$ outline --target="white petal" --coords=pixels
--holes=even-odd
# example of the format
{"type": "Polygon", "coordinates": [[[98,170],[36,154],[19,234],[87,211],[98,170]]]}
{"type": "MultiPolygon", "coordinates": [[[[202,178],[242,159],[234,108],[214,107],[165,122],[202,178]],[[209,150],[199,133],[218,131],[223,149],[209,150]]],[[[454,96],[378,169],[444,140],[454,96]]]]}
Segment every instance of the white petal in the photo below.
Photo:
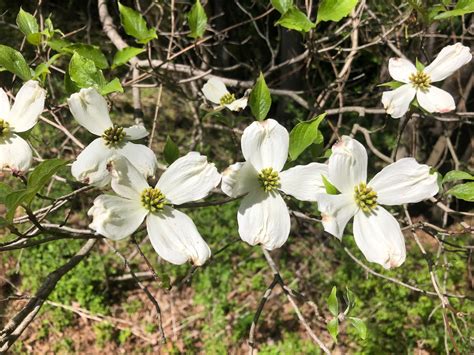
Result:
{"type": "Polygon", "coordinates": [[[371,214],[367,215],[360,210],[355,216],[353,230],[355,241],[357,245],[368,261],[377,263],[388,269],[399,266],[405,261],[406,256],[405,241],[399,225],[395,218],[386,210],[379,205],[371,214]]]}
{"type": "Polygon", "coordinates": [[[188,202],[199,200],[207,196],[211,190],[217,186],[221,180],[221,176],[218,172],[213,163],[208,163],[206,156],[202,156],[197,152],[191,152],[178,159],[170,165],[160,178],[156,186],[163,192],[167,199],[173,204],[179,205],[188,202]]]}
{"type": "Polygon", "coordinates": [[[226,107],[232,111],[240,111],[246,108],[247,107],[248,99],[247,97],[244,97],[233,101],[232,103],[224,105],[226,107]]]}
{"type": "Polygon", "coordinates": [[[140,144],[136,144],[131,142],[127,142],[124,146],[116,149],[117,153],[124,155],[140,173],[147,177],[154,176],[158,164],[154,153],[151,149],[144,145],[140,144]]]}
{"type": "Polygon", "coordinates": [[[108,148],[104,143],[103,138],[97,138],[82,151],[73,163],[71,167],[71,173],[78,181],[98,187],[102,187],[108,184],[111,178],[108,166],[114,154],[114,151],[108,148]]]}
{"type": "Polygon", "coordinates": [[[121,197],[109,195],[99,195],[94,201],[93,206],[89,209],[88,214],[93,220],[89,227],[105,237],[114,240],[120,240],[130,235],[137,230],[148,212],[145,208],[142,207],[139,201],[129,200],[121,197]]]}
{"type": "Polygon", "coordinates": [[[112,177],[111,188],[119,195],[129,199],[140,200],[140,196],[143,190],[150,187],[149,186],[143,175],[123,156],[116,156],[110,162],[110,169],[112,177]]]}
{"type": "Polygon", "coordinates": [[[28,143],[23,139],[19,136],[15,134],[11,134],[10,136],[2,139],[0,139],[0,169],[6,168],[6,167],[19,172],[26,172],[30,168],[32,161],[32,152],[30,147],[28,143]]]}
{"type": "Polygon", "coordinates": [[[414,203],[419,202],[435,195],[439,189],[437,182],[437,173],[430,174],[430,167],[426,165],[418,164],[414,158],[404,158],[387,166],[378,173],[368,184],[377,192],[377,203],[384,205],[398,205],[406,203],[414,203]]]}
{"type": "Polygon", "coordinates": [[[409,83],[409,76],[417,71],[416,67],[409,60],[401,58],[390,58],[388,67],[390,75],[394,80],[405,83],[409,83]]]}
{"type": "Polygon", "coordinates": [[[225,95],[229,93],[225,85],[221,80],[214,77],[211,77],[207,82],[204,86],[203,85],[202,91],[206,98],[207,99],[212,102],[220,105],[220,99],[225,95]]]}
{"type": "Polygon", "coordinates": [[[261,122],[257,121],[254,122],[244,130],[241,142],[242,151],[246,161],[250,162],[258,172],[265,168],[272,168],[277,171],[281,171],[287,159],[289,143],[289,134],[287,130],[275,120],[270,119],[261,122]]]}
{"type": "Polygon", "coordinates": [[[455,44],[444,47],[433,62],[425,68],[424,72],[430,75],[431,82],[434,82],[443,80],[454,73],[456,71],[462,66],[470,62],[472,58],[472,54],[470,52],[470,48],[462,45],[460,42],[455,44]]]}
{"type": "Polygon", "coordinates": [[[343,136],[340,141],[333,145],[332,150],[332,154],[329,159],[328,164],[328,177],[330,182],[342,193],[353,193],[355,186],[362,182],[366,182],[367,170],[367,153],[365,147],[356,140],[348,136],[343,136]]]}
{"type": "Polygon", "coordinates": [[[123,129],[126,134],[126,139],[129,140],[137,140],[145,137],[148,136],[148,132],[145,127],[141,124],[137,124],[123,129]]]}
{"type": "Polygon", "coordinates": [[[23,132],[32,128],[36,123],[40,114],[43,110],[45,101],[46,91],[40,87],[37,81],[30,80],[23,85],[17,94],[9,115],[8,120],[11,126],[11,129],[16,132],[23,132]]]}
{"type": "Polygon", "coordinates": [[[239,197],[259,188],[258,178],[258,174],[251,164],[247,162],[242,163],[236,163],[228,167],[222,174],[222,181],[221,188],[223,192],[227,195],[231,197],[239,197]]]}
{"type": "Polygon", "coordinates": [[[406,84],[394,90],[383,92],[382,97],[382,103],[385,109],[387,114],[391,115],[394,118],[400,118],[408,111],[410,104],[414,98],[416,93],[416,89],[410,84],[406,84]]]}
{"type": "Polygon", "coordinates": [[[280,184],[281,182],[280,190],[286,194],[291,195],[296,198],[303,201],[316,201],[317,197],[317,194],[326,192],[322,178],[322,174],[327,177],[328,173],[328,167],[326,164],[312,163],[306,165],[294,167],[280,173],[280,184]]]}
{"type": "Polygon", "coordinates": [[[288,238],[291,226],[289,213],[286,205],[280,194],[276,192],[268,193],[260,191],[250,193],[244,197],[238,211],[238,215],[239,235],[243,240],[251,245],[261,244],[265,249],[270,250],[281,247],[285,243],[288,238]]]}
{"type": "Polygon", "coordinates": [[[323,226],[325,231],[340,239],[342,238],[345,227],[351,218],[356,214],[358,207],[355,203],[353,196],[350,194],[328,195],[330,194],[320,194],[317,196],[318,204],[318,208],[321,213],[323,226]]]}
{"type": "Polygon", "coordinates": [[[0,89],[0,118],[9,122],[10,104],[9,99],[5,91],[1,88],[0,89]]]}
{"type": "Polygon", "coordinates": [[[78,123],[92,133],[100,137],[106,129],[112,127],[112,122],[110,118],[107,103],[103,96],[98,93],[96,89],[92,88],[85,88],[87,89],[82,89],[77,93],[73,94],[67,101],[71,112],[78,123]]]}
{"type": "Polygon", "coordinates": [[[199,233],[193,221],[185,214],[177,210],[166,206],[163,212],[156,214],[150,214],[147,219],[147,230],[153,247],[158,254],[165,260],[171,263],[179,265],[190,261],[196,266],[202,265],[210,258],[211,252],[208,246],[199,233]]]}
{"type": "Polygon", "coordinates": [[[434,86],[430,86],[427,92],[419,90],[417,92],[417,98],[418,102],[422,108],[431,113],[436,112],[443,113],[453,111],[456,107],[453,97],[447,92],[434,86]]]}

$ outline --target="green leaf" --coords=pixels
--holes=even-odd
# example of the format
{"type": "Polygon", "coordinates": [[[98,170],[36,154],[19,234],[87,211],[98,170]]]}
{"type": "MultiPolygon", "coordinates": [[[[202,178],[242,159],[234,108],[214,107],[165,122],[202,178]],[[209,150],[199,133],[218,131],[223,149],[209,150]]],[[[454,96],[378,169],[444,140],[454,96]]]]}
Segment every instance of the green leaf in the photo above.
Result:
{"type": "Polygon", "coordinates": [[[198,38],[202,37],[206,29],[207,25],[208,18],[206,14],[204,9],[199,0],[196,0],[195,4],[192,7],[190,11],[187,16],[188,21],[191,32],[190,32],[189,36],[193,38],[198,38]]]}
{"type": "Polygon", "coordinates": [[[327,299],[328,308],[332,315],[336,317],[339,315],[339,308],[337,296],[337,287],[335,286],[333,286],[331,293],[327,299]]]}
{"type": "Polygon", "coordinates": [[[4,204],[5,203],[5,199],[8,194],[12,192],[12,188],[6,184],[1,182],[0,183],[0,204],[4,204]]]}
{"type": "Polygon", "coordinates": [[[456,198],[471,202],[474,202],[474,182],[468,182],[468,183],[457,185],[447,191],[447,195],[448,194],[455,196],[456,198]]]}
{"type": "Polygon", "coordinates": [[[348,317],[350,324],[354,327],[358,334],[361,339],[365,340],[367,337],[367,328],[365,323],[362,319],[353,317],[348,317]]]}
{"type": "Polygon", "coordinates": [[[466,172],[457,170],[452,170],[447,173],[442,180],[443,183],[459,180],[474,180],[474,176],[466,172]]]}
{"type": "Polygon", "coordinates": [[[16,19],[16,22],[21,32],[25,35],[27,40],[30,44],[37,45],[41,44],[41,34],[37,31],[39,31],[39,27],[36,18],[31,14],[25,11],[21,7],[16,19]]]}
{"type": "Polygon", "coordinates": [[[271,3],[274,8],[283,15],[284,14],[291,8],[293,7],[293,0],[271,0],[271,3]]]}
{"type": "Polygon", "coordinates": [[[322,136],[318,129],[319,125],[325,117],[326,113],[320,115],[315,117],[310,120],[298,123],[292,130],[290,133],[289,151],[289,155],[291,160],[296,160],[301,153],[311,145],[321,140],[322,136]]]}
{"type": "Polygon", "coordinates": [[[345,299],[347,304],[347,308],[345,312],[343,312],[347,315],[355,306],[356,300],[354,293],[347,287],[346,286],[346,290],[345,299]]]}
{"type": "Polygon", "coordinates": [[[377,85],[379,87],[388,87],[392,89],[396,89],[402,86],[404,83],[396,81],[392,81],[388,82],[377,85]]]}
{"type": "Polygon", "coordinates": [[[358,1],[359,0],[322,0],[319,6],[316,23],[323,21],[332,21],[337,22],[348,15],[355,7],[358,1]]]}
{"type": "Polygon", "coordinates": [[[166,144],[165,145],[163,154],[165,159],[168,164],[172,164],[174,161],[178,159],[180,155],[179,153],[179,149],[178,147],[170,137],[171,136],[167,136],[166,144]]]}
{"type": "Polygon", "coordinates": [[[426,66],[417,59],[419,58],[416,58],[416,67],[417,71],[423,71],[425,67],[426,66]]]}
{"type": "Polygon", "coordinates": [[[28,178],[27,184],[28,190],[32,189],[38,192],[44,185],[50,181],[52,176],[62,167],[66,165],[68,161],[60,159],[50,159],[42,162],[31,172],[28,178]]]}
{"type": "Polygon", "coordinates": [[[308,32],[317,25],[311,22],[305,14],[296,7],[294,6],[285,12],[275,24],[276,25],[280,25],[283,27],[299,31],[308,32]]]}
{"type": "Polygon", "coordinates": [[[93,61],[96,67],[100,69],[106,69],[109,65],[105,56],[99,47],[80,43],[75,43],[77,44],[72,44],[62,47],[60,51],[63,52],[73,54],[76,52],[81,56],[88,59],[93,61]]]}
{"type": "Polygon", "coordinates": [[[113,92],[119,92],[123,93],[124,91],[119,79],[117,78],[115,78],[109,82],[101,87],[100,86],[99,92],[103,95],[105,96],[106,95],[113,92]]]}
{"type": "Polygon", "coordinates": [[[128,47],[126,47],[116,53],[113,59],[112,68],[116,68],[117,67],[125,64],[130,60],[135,57],[139,54],[144,52],[145,50],[144,48],[128,47]]]}
{"type": "Polygon", "coordinates": [[[45,63],[41,63],[35,68],[34,73],[33,79],[35,80],[40,79],[44,81],[46,77],[46,75],[50,73],[49,68],[56,60],[60,58],[64,54],[58,53],[54,55],[45,63]]]}
{"type": "Polygon", "coordinates": [[[32,76],[32,72],[21,53],[10,47],[4,45],[0,45],[0,66],[4,67],[8,71],[20,77],[24,81],[30,80],[32,76]]]}
{"type": "Polygon", "coordinates": [[[73,43],[69,41],[64,39],[52,39],[47,41],[48,46],[55,51],[60,52],[61,52],[63,48],[68,46],[72,44],[73,43]]]}
{"type": "Polygon", "coordinates": [[[127,34],[135,38],[138,43],[145,44],[154,39],[158,37],[157,36],[155,28],[148,28],[145,20],[141,14],[133,9],[129,7],[123,5],[119,2],[118,4],[119,8],[121,22],[124,29],[127,34]]]}
{"type": "Polygon", "coordinates": [[[336,195],[340,194],[340,192],[324,175],[320,175],[322,176],[323,184],[325,185],[326,191],[328,194],[332,195],[336,195]]]}
{"type": "Polygon", "coordinates": [[[256,119],[260,121],[265,119],[270,109],[272,100],[271,97],[270,92],[267,86],[264,78],[261,72],[250,94],[249,99],[249,104],[252,113],[256,119]]]}
{"type": "Polygon", "coordinates": [[[68,71],[71,79],[77,86],[81,88],[94,87],[99,88],[103,87],[106,83],[105,79],[101,71],[97,69],[93,61],[82,56],[79,53],[75,52],[72,57],[70,61],[68,71]]]}
{"type": "Polygon", "coordinates": [[[339,323],[337,318],[335,318],[333,319],[327,323],[327,329],[334,340],[337,344],[337,338],[339,331],[339,323]]]}
{"type": "Polygon", "coordinates": [[[13,220],[17,207],[23,204],[28,201],[28,203],[33,199],[36,194],[31,191],[26,190],[28,189],[22,189],[13,192],[7,195],[5,199],[5,206],[7,209],[6,219],[9,223],[13,220]]]}
{"type": "Polygon", "coordinates": [[[458,16],[460,16],[474,12],[474,1],[470,0],[459,0],[456,5],[454,9],[449,11],[444,12],[434,17],[434,19],[443,19],[458,16]]]}

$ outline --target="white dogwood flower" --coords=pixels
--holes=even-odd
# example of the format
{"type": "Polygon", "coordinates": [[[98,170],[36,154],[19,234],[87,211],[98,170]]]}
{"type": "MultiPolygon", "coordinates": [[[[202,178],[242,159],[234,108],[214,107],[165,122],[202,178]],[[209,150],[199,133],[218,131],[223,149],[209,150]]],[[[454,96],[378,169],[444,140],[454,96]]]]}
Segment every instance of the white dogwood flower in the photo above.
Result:
{"type": "Polygon", "coordinates": [[[382,102],[387,113],[396,118],[402,117],[408,111],[410,104],[416,96],[418,103],[422,108],[431,113],[435,112],[444,113],[454,110],[456,106],[453,97],[448,92],[431,85],[431,83],[441,81],[451,75],[462,66],[470,62],[472,58],[469,47],[464,46],[460,43],[444,47],[433,62],[422,70],[418,70],[413,63],[406,59],[400,58],[391,58],[389,61],[389,72],[391,77],[395,80],[405,84],[392,91],[384,92],[382,96],[382,102]]]}
{"type": "Polygon", "coordinates": [[[356,244],[368,260],[389,268],[400,266],[404,262],[406,255],[404,238],[397,220],[385,209],[381,205],[396,205],[419,202],[435,195],[439,189],[437,182],[437,173],[430,173],[430,166],[418,164],[414,158],[404,158],[385,167],[367,183],[367,152],[361,143],[347,136],[343,136],[341,140],[333,146],[332,153],[328,163],[328,179],[341,193],[336,195],[322,194],[317,196],[318,200],[318,207],[321,213],[324,229],[341,240],[346,224],[354,216],[353,232],[356,244]]]}
{"type": "Polygon", "coordinates": [[[290,230],[290,218],[288,209],[279,191],[304,201],[316,201],[317,194],[325,191],[321,175],[327,175],[327,168],[326,164],[313,163],[303,166],[298,166],[282,171],[288,156],[289,140],[288,131],[276,121],[271,118],[261,122],[254,122],[245,129],[241,141],[241,148],[246,162],[237,163],[232,165],[224,171],[222,179],[222,189],[229,197],[237,197],[245,195],[238,210],[239,235],[243,240],[252,245],[261,244],[265,248],[269,250],[281,247],[288,238],[290,230]]]}
{"type": "Polygon", "coordinates": [[[203,87],[202,91],[205,96],[207,100],[217,105],[216,108],[222,107],[226,107],[232,111],[239,111],[243,109],[247,106],[248,99],[247,97],[243,97],[239,99],[236,99],[234,94],[230,93],[227,89],[224,83],[219,79],[215,77],[211,77],[203,87]]]}
{"type": "Polygon", "coordinates": [[[108,165],[115,155],[125,156],[144,176],[153,176],[157,167],[157,161],[154,152],[144,145],[130,142],[147,136],[149,132],[141,125],[136,125],[126,128],[113,124],[110,118],[106,100],[93,88],[86,88],[72,95],[68,100],[70,110],[77,122],[93,134],[100,137],[91,142],[79,155],[72,165],[71,170],[73,176],[79,181],[99,187],[107,185],[111,181],[108,165]]]}
{"type": "Polygon", "coordinates": [[[199,233],[192,220],[185,214],[171,206],[199,200],[207,196],[211,190],[219,184],[221,177],[214,165],[207,162],[207,158],[196,152],[191,152],[176,160],[161,176],[155,187],[150,187],[141,173],[124,157],[118,157],[111,162],[112,179],[111,186],[118,196],[108,195],[100,195],[95,199],[93,207],[88,211],[88,215],[93,217],[93,221],[89,226],[100,234],[112,240],[120,240],[134,233],[145,219],[148,235],[155,251],[164,259],[173,264],[182,264],[190,260],[196,265],[202,265],[211,255],[210,249],[199,233]]]}
{"type": "Polygon", "coordinates": [[[14,172],[19,173],[23,173],[28,170],[32,162],[32,151],[28,143],[16,133],[24,132],[30,130],[37,122],[39,116],[43,110],[45,101],[46,91],[40,87],[37,81],[29,80],[21,87],[16,96],[13,106],[10,109],[10,103],[7,95],[4,90],[0,88],[0,169],[9,168],[14,172]]]}

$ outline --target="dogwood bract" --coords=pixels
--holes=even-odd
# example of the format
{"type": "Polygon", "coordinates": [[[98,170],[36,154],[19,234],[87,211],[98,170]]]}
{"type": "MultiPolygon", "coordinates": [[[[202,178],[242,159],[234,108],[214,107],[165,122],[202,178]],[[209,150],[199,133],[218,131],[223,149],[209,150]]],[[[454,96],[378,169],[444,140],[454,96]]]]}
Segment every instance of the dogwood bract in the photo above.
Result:
{"type": "Polygon", "coordinates": [[[70,110],[79,124],[95,135],[101,137],[96,139],[83,150],[72,165],[71,170],[73,176],[79,181],[100,187],[107,185],[111,178],[107,167],[111,159],[116,155],[125,156],[143,175],[148,176],[154,175],[157,165],[156,157],[151,149],[141,144],[135,144],[129,141],[145,138],[149,134],[142,125],[136,125],[126,128],[113,124],[110,118],[106,100],[93,88],[86,88],[72,95],[68,100],[70,110]]]}
{"type": "Polygon", "coordinates": [[[182,264],[190,260],[196,265],[201,265],[210,257],[211,252],[208,246],[202,238],[192,220],[185,214],[173,208],[172,206],[202,199],[208,195],[211,190],[219,184],[221,177],[214,165],[207,162],[207,158],[196,152],[190,152],[170,165],[160,178],[155,187],[150,187],[141,173],[137,171],[125,157],[118,157],[111,162],[112,179],[111,183],[112,189],[120,196],[106,195],[100,195],[95,199],[93,207],[88,211],[88,215],[93,217],[93,221],[89,226],[100,234],[112,240],[120,240],[130,235],[137,230],[145,218],[147,231],[152,245],[157,253],[164,259],[173,264],[182,264]]]}
{"type": "Polygon", "coordinates": [[[418,70],[413,63],[406,59],[400,58],[391,58],[389,61],[389,72],[391,77],[395,80],[405,84],[392,91],[384,92],[382,96],[382,102],[387,113],[396,118],[402,117],[408,110],[411,102],[416,96],[418,103],[422,108],[431,113],[436,112],[442,113],[454,110],[456,106],[453,97],[448,92],[431,85],[431,83],[443,80],[452,74],[462,66],[470,62],[472,58],[469,48],[459,43],[444,47],[433,62],[422,70],[418,70]]]}
{"type": "Polygon", "coordinates": [[[327,168],[326,164],[313,163],[303,166],[298,166],[282,171],[288,155],[289,141],[288,131],[276,121],[271,118],[261,122],[254,122],[244,130],[241,142],[242,151],[246,162],[235,163],[224,171],[222,179],[222,189],[230,198],[245,195],[238,210],[238,221],[240,238],[252,245],[260,244],[267,249],[271,250],[282,246],[288,238],[290,230],[290,218],[288,209],[279,191],[304,201],[315,201],[318,193],[325,191],[321,175],[327,175],[327,168]]]}
{"type": "Polygon", "coordinates": [[[245,108],[247,105],[248,100],[246,96],[239,99],[236,99],[234,94],[230,93],[227,89],[225,85],[220,79],[214,77],[209,79],[202,89],[203,94],[205,95],[206,99],[217,105],[217,108],[221,107],[225,107],[233,111],[239,111],[245,108]]]}
{"type": "Polygon", "coordinates": [[[0,170],[7,167],[18,174],[27,171],[31,165],[32,161],[32,151],[28,143],[16,133],[24,132],[30,130],[37,122],[39,116],[43,110],[45,101],[46,91],[39,86],[38,82],[30,80],[21,87],[16,96],[13,106],[10,109],[10,103],[7,95],[4,90],[0,88],[0,170]]]}
{"type": "Polygon", "coordinates": [[[332,153],[328,163],[328,179],[341,193],[336,195],[322,194],[317,196],[319,209],[322,215],[324,230],[341,239],[348,221],[354,216],[353,232],[356,244],[368,260],[379,264],[387,268],[399,266],[404,262],[406,255],[404,239],[399,225],[395,218],[385,209],[381,205],[396,205],[419,202],[435,195],[439,189],[437,182],[437,173],[430,173],[430,166],[418,164],[414,158],[404,158],[385,167],[367,183],[367,152],[361,143],[347,136],[343,136],[341,140],[333,146],[332,153]]]}

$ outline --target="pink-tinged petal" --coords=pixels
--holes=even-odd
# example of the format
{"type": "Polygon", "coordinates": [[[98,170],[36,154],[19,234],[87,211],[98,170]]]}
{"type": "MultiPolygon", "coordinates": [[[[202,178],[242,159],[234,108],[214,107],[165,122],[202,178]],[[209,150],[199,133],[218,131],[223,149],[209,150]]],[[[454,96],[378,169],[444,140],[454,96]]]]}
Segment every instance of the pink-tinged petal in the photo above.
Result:
{"type": "Polygon", "coordinates": [[[388,67],[390,75],[394,80],[405,83],[409,83],[409,76],[417,72],[415,65],[408,60],[403,58],[390,58],[388,67]]]}
{"type": "Polygon", "coordinates": [[[241,142],[242,151],[246,161],[250,162],[258,172],[265,168],[272,168],[277,171],[281,171],[288,157],[289,135],[287,129],[271,118],[261,122],[257,121],[254,122],[244,130],[241,142]]]}
{"type": "Polygon", "coordinates": [[[250,193],[244,197],[238,211],[238,216],[239,234],[242,239],[251,245],[261,244],[266,250],[272,250],[280,247],[285,243],[288,238],[291,226],[289,213],[286,204],[278,192],[264,193],[262,190],[250,193]]]}
{"type": "Polygon", "coordinates": [[[435,82],[443,80],[451,75],[461,67],[468,63],[472,60],[472,55],[469,47],[464,46],[460,43],[455,43],[457,44],[447,46],[443,48],[433,62],[424,69],[424,72],[430,75],[431,82],[435,82]]]}
{"type": "Polygon", "coordinates": [[[395,218],[386,210],[378,205],[370,214],[366,214],[360,210],[356,214],[354,220],[353,230],[355,241],[357,245],[368,261],[377,263],[388,269],[400,266],[405,261],[406,255],[405,241],[399,225],[395,218]]]}
{"type": "Polygon", "coordinates": [[[342,240],[342,238],[345,227],[352,217],[356,214],[358,207],[355,203],[353,196],[350,194],[331,195],[327,194],[320,194],[317,196],[318,208],[321,213],[323,226],[325,231],[342,240]]]}
{"type": "Polygon", "coordinates": [[[408,111],[410,104],[413,100],[417,91],[411,84],[406,84],[396,89],[391,91],[387,91],[382,94],[382,103],[385,109],[387,114],[391,115],[394,118],[399,118],[403,116],[408,111]]]}
{"type": "Polygon", "coordinates": [[[377,194],[377,203],[384,205],[398,205],[408,203],[415,203],[429,198],[433,196],[438,192],[439,188],[437,181],[437,173],[430,174],[430,166],[417,163],[414,158],[404,158],[383,168],[368,184],[377,194]]]}
{"type": "Polygon", "coordinates": [[[142,207],[139,201],[126,199],[118,196],[106,195],[99,195],[94,201],[93,205],[87,213],[94,219],[89,227],[98,233],[112,240],[120,240],[125,238],[137,230],[143,221],[148,211],[142,207]]]}
{"type": "Polygon", "coordinates": [[[202,265],[211,257],[211,251],[206,243],[199,233],[193,221],[185,214],[177,210],[166,206],[162,212],[148,215],[147,220],[147,229],[150,240],[153,247],[160,257],[169,262],[178,265],[183,264],[189,261],[198,266],[202,265]]]}
{"type": "Polygon", "coordinates": [[[436,112],[440,113],[444,113],[449,112],[455,110],[456,106],[453,97],[447,92],[434,86],[430,86],[428,90],[424,91],[418,90],[417,93],[417,98],[418,102],[422,108],[431,113],[436,112]]]}
{"type": "Polygon", "coordinates": [[[322,175],[327,176],[328,174],[328,167],[326,164],[316,163],[312,163],[302,166],[296,166],[280,173],[280,184],[281,182],[280,190],[286,194],[291,195],[296,198],[303,201],[317,201],[317,195],[321,193],[325,193],[325,187],[322,179],[322,175]]]}
{"type": "Polygon", "coordinates": [[[365,147],[356,140],[348,136],[343,136],[332,148],[332,154],[329,159],[328,166],[328,177],[330,182],[342,193],[353,193],[355,186],[362,182],[366,182],[367,170],[367,153],[365,147]]]}

